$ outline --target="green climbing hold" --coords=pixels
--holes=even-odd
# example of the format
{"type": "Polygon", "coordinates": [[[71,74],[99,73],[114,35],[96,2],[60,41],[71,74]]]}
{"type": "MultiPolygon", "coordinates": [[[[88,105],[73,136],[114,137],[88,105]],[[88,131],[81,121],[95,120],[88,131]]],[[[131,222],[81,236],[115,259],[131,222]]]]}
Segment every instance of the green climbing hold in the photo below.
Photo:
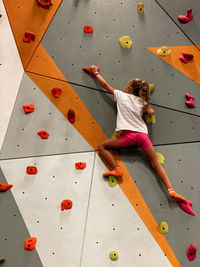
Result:
{"type": "Polygon", "coordinates": [[[110,259],[113,260],[117,260],[118,258],[118,253],[115,251],[111,251],[110,254],[110,259]]]}
{"type": "Polygon", "coordinates": [[[158,159],[158,161],[162,164],[164,164],[165,158],[161,153],[157,152],[156,152],[158,159]]]}
{"type": "Polygon", "coordinates": [[[165,234],[167,233],[169,229],[168,230],[168,226],[167,222],[161,222],[159,227],[160,233],[165,234]]]}
{"type": "Polygon", "coordinates": [[[118,183],[117,178],[114,176],[108,176],[109,184],[110,187],[115,187],[118,183]]]}
{"type": "Polygon", "coordinates": [[[148,123],[152,122],[154,125],[156,122],[155,114],[154,114],[151,116],[150,116],[147,114],[145,114],[145,121],[148,123]]]}

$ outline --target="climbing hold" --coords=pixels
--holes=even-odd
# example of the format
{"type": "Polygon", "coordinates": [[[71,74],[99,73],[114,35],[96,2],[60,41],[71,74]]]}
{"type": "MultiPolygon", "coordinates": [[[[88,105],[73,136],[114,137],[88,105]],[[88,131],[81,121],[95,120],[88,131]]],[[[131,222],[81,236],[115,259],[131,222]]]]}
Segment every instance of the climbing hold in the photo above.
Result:
{"type": "Polygon", "coordinates": [[[0,258],[0,263],[3,263],[5,260],[5,258],[1,257],[0,258]]]}
{"type": "Polygon", "coordinates": [[[137,12],[139,13],[143,13],[144,11],[144,3],[138,3],[137,8],[137,12]]]}
{"type": "Polygon", "coordinates": [[[87,33],[93,33],[93,29],[90,25],[86,25],[84,28],[84,32],[87,33]]]}
{"type": "Polygon", "coordinates": [[[63,200],[61,204],[61,208],[62,212],[64,210],[72,209],[72,206],[73,204],[71,200],[63,200]]]}
{"type": "Polygon", "coordinates": [[[110,187],[115,187],[118,183],[117,177],[113,176],[108,176],[109,184],[110,187]]]}
{"type": "Polygon", "coordinates": [[[187,100],[192,100],[190,99],[194,100],[194,97],[192,96],[188,93],[186,93],[185,96],[187,100]]]}
{"type": "Polygon", "coordinates": [[[118,132],[114,132],[112,136],[113,137],[119,137],[121,135],[120,131],[116,131],[118,132]]]}
{"type": "Polygon", "coordinates": [[[161,153],[157,152],[156,152],[158,159],[158,161],[162,164],[164,164],[165,159],[163,155],[161,153]]]}
{"type": "Polygon", "coordinates": [[[168,230],[168,226],[167,222],[161,222],[159,228],[160,233],[165,234],[167,233],[169,229],[168,230]]]}
{"type": "Polygon", "coordinates": [[[40,131],[37,133],[41,138],[42,139],[48,139],[49,135],[49,133],[48,132],[43,130],[44,131],[40,131]]]}
{"type": "Polygon", "coordinates": [[[187,200],[183,202],[184,201],[182,201],[178,203],[180,208],[187,213],[191,215],[195,216],[195,213],[193,212],[191,206],[192,208],[193,203],[191,201],[187,200]]]}
{"type": "Polygon", "coordinates": [[[132,41],[130,37],[131,36],[122,36],[119,40],[121,47],[126,49],[130,49],[132,45],[132,41]]]}
{"type": "Polygon", "coordinates": [[[187,14],[185,15],[179,15],[178,17],[179,21],[186,23],[190,22],[193,18],[192,9],[188,9],[187,12],[187,14]]]}
{"type": "Polygon", "coordinates": [[[73,124],[75,121],[75,112],[71,109],[69,109],[68,112],[67,116],[69,121],[71,121],[69,122],[73,124]]]}
{"type": "Polygon", "coordinates": [[[62,92],[62,89],[58,88],[53,88],[52,90],[52,94],[55,98],[59,98],[62,92]]]}
{"type": "Polygon", "coordinates": [[[49,7],[53,5],[51,1],[52,0],[36,0],[36,1],[38,5],[39,6],[43,8],[49,9],[49,7]]]}
{"type": "Polygon", "coordinates": [[[29,250],[27,251],[31,251],[34,250],[36,246],[37,238],[33,237],[29,238],[28,237],[25,241],[24,245],[24,249],[29,250]]]}
{"type": "Polygon", "coordinates": [[[23,40],[24,43],[30,43],[31,41],[35,41],[35,34],[32,32],[25,32],[25,34],[23,40]]]}
{"type": "Polygon", "coordinates": [[[0,191],[4,192],[5,191],[6,191],[14,186],[12,184],[8,184],[0,183],[0,191]]]}
{"type": "Polygon", "coordinates": [[[24,112],[27,114],[27,113],[31,113],[34,112],[34,107],[35,109],[34,104],[25,104],[27,105],[23,105],[24,112]]]}
{"type": "Polygon", "coordinates": [[[152,92],[155,88],[155,84],[149,84],[149,93],[153,93],[152,92]]]}
{"type": "Polygon", "coordinates": [[[76,162],[75,164],[75,168],[78,170],[82,170],[86,168],[86,163],[84,162],[76,162]]]}
{"type": "Polygon", "coordinates": [[[185,101],[185,103],[186,105],[191,108],[195,108],[196,107],[195,104],[194,104],[192,99],[191,99],[187,101],[185,101]]]}
{"type": "Polygon", "coordinates": [[[195,259],[196,255],[197,248],[196,244],[192,243],[194,244],[190,244],[187,249],[186,255],[187,255],[189,261],[193,261],[195,259]]]}
{"type": "Polygon", "coordinates": [[[117,260],[118,258],[118,252],[114,251],[111,251],[110,254],[110,259],[113,260],[117,260]]]}
{"type": "Polygon", "coordinates": [[[163,46],[157,50],[157,54],[161,56],[167,56],[171,54],[171,51],[167,46],[163,46]]]}
{"type": "Polygon", "coordinates": [[[148,123],[152,122],[154,125],[156,122],[155,114],[154,114],[151,116],[150,116],[147,114],[145,114],[145,121],[148,123]]]}
{"type": "Polygon", "coordinates": [[[37,167],[33,166],[27,166],[26,171],[26,172],[28,175],[32,175],[37,174],[37,167]]]}
{"type": "Polygon", "coordinates": [[[193,59],[193,55],[185,52],[182,52],[180,57],[179,58],[182,62],[186,64],[193,59]]]}
{"type": "MultiPolygon", "coordinates": [[[[89,74],[91,78],[94,78],[95,76],[90,67],[88,68],[82,68],[82,70],[89,74]]],[[[100,72],[100,67],[98,67],[98,72],[100,72]]]]}

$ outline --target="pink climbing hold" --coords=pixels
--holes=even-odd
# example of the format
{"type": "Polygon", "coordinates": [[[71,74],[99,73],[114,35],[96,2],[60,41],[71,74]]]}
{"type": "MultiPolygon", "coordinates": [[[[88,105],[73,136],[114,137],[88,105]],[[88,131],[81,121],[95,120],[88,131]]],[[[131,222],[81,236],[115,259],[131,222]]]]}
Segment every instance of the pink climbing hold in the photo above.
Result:
{"type": "Polygon", "coordinates": [[[187,255],[189,261],[193,261],[194,260],[196,256],[197,246],[193,243],[189,245],[187,249],[186,255],[187,255]]]}
{"type": "Polygon", "coordinates": [[[185,15],[179,15],[178,18],[181,22],[187,23],[191,21],[193,18],[192,9],[188,9],[187,12],[187,14],[185,15]]]}
{"type": "Polygon", "coordinates": [[[185,103],[186,105],[191,108],[195,108],[196,107],[195,104],[194,104],[192,99],[191,99],[187,101],[185,101],[185,103]]]}
{"type": "Polygon", "coordinates": [[[187,100],[192,100],[190,99],[194,100],[194,97],[192,96],[188,93],[186,93],[185,96],[187,100]]]}
{"type": "Polygon", "coordinates": [[[195,216],[195,214],[192,210],[191,208],[193,204],[191,201],[187,200],[183,202],[179,202],[179,206],[182,210],[191,215],[195,216]]]}
{"type": "Polygon", "coordinates": [[[181,56],[179,58],[182,62],[186,64],[193,59],[193,55],[185,52],[182,52],[181,56]]]}

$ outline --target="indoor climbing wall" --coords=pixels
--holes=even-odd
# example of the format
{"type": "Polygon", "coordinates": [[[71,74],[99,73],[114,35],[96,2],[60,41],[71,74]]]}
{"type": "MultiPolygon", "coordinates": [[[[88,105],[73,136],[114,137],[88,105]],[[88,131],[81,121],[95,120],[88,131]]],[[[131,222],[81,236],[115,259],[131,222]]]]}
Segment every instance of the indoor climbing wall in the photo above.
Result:
{"type": "Polygon", "coordinates": [[[180,1],[152,0],[144,0],[144,12],[137,13],[138,1],[124,0],[106,1],[64,0],[30,1],[4,0],[4,4],[0,4],[1,12],[0,23],[1,35],[0,69],[1,91],[0,104],[1,112],[0,159],[1,163],[0,183],[14,185],[8,190],[0,193],[1,228],[0,241],[0,267],[2,257],[6,259],[1,266],[49,266],[89,267],[112,266],[124,267],[137,266],[143,267],[164,266],[200,266],[199,252],[191,263],[186,256],[187,247],[192,243],[196,244],[198,250],[200,237],[198,227],[200,223],[199,209],[200,198],[199,194],[200,114],[200,47],[199,22],[200,4],[196,1],[191,2],[184,0],[180,6],[180,1]],[[156,85],[151,95],[151,104],[155,111],[156,123],[148,123],[149,136],[156,150],[164,156],[164,167],[175,189],[193,203],[194,216],[185,213],[174,200],[170,200],[166,191],[140,149],[134,147],[123,149],[115,155],[124,173],[123,180],[119,180],[117,185],[112,188],[102,175],[108,168],[98,155],[98,144],[112,135],[115,129],[116,107],[112,95],[103,90],[98,83],[81,69],[93,64],[101,67],[100,73],[112,87],[122,90],[131,78],[137,77],[156,85]],[[194,17],[189,23],[182,24],[176,16],[186,14],[187,8],[192,8],[194,17]],[[32,251],[24,250],[24,240],[31,237],[37,237],[36,248],[32,251]],[[125,35],[131,36],[132,44],[131,50],[120,47],[119,38],[125,35]],[[178,59],[183,51],[194,55],[194,59],[185,65],[178,59]],[[156,52],[162,45],[170,48],[171,56],[162,57],[156,52]],[[194,98],[195,108],[189,108],[185,103],[185,93],[190,93],[194,98]],[[169,231],[165,234],[159,232],[159,222],[168,222],[169,231]],[[23,42],[25,31],[35,36],[28,44],[23,42]],[[25,114],[23,105],[34,104],[34,112],[25,114]],[[84,33],[84,25],[91,25],[95,31],[91,34],[84,33]],[[46,131],[49,135],[47,139],[40,139],[38,131],[46,131]],[[59,97],[55,98],[52,92],[53,88],[61,89],[59,97]],[[37,173],[31,174],[27,172],[27,167],[32,170],[36,169],[37,173]],[[47,8],[41,7],[42,3],[53,3],[47,8]],[[118,260],[111,260],[110,251],[114,258],[118,252],[118,260]],[[68,210],[69,200],[72,200],[72,207],[68,210]]]}

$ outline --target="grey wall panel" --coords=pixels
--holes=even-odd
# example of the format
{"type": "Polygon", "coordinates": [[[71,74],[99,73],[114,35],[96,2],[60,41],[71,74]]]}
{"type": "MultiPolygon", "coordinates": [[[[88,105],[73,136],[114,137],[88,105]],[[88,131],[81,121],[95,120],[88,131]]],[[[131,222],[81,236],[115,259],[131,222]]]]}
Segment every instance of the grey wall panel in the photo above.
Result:
{"type": "MultiPolygon", "coordinates": [[[[176,191],[184,196],[193,202],[193,211],[196,212],[196,216],[192,216],[187,214],[180,209],[176,201],[169,199],[167,192],[157,177],[154,171],[150,166],[144,154],[141,150],[133,148],[124,149],[119,152],[128,170],[150,209],[158,224],[162,221],[166,221],[169,226],[169,232],[165,235],[179,261],[183,267],[191,266],[185,254],[188,244],[195,243],[199,248],[200,244],[200,234],[198,229],[200,222],[200,217],[199,212],[200,206],[199,183],[199,175],[200,169],[199,164],[200,144],[183,144],[185,145],[167,146],[155,147],[156,151],[162,153],[166,159],[163,166],[165,169],[176,191]]],[[[191,265],[196,267],[200,265],[200,259],[198,256],[191,265]]]]}
{"type": "Polygon", "coordinates": [[[60,112],[25,73],[24,75],[16,102],[13,111],[10,122],[2,148],[1,153],[1,158],[12,158],[30,156],[46,155],[59,153],[68,153],[85,151],[89,151],[93,150],[89,144],[85,140],[60,112]],[[35,111],[29,114],[25,114],[23,108],[24,104],[35,104],[35,111]],[[43,140],[37,135],[37,131],[46,130],[50,135],[47,140],[43,140]]]}
{"type": "Polygon", "coordinates": [[[183,0],[181,1],[181,5],[179,0],[172,1],[168,0],[156,0],[172,18],[176,21],[179,26],[185,33],[196,45],[200,45],[200,15],[199,17],[200,11],[200,4],[198,0],[197,1],[183,0]],[[179,22],[178,17],[178,15],[185,15],[188,8],[192,8],[194,17],[193,20],[188,23],[184,24],[179,22]]]}
{"type": "MultiPolygon", "coordinates": [[[[101,74],[114,88],[123,89],[128,80],[134,77],[138,77],[156,84],[156,91],[152,97],[152,101],[157,104],[164,105],[181,110],[188,111],[184,103],[184,93],[189,92],[197,98],[199,90],[199,85],[195,83],[190,79],[155,55],[145,48],[149,46],[159,46],[166,45],[171,46],[192,45],[185,36],[158,5],[155,1],[144,1],[145,6],[145,10],[144,14],[137,14],[137,1],[107,1],[93,2],[79,1],[76,7],[74,0],[62,1],[61,6],[42,41],[42,43],[54,60],[57,65],[69,81],[93,87],[98,87],[90,77],[82,71],[82,67],[89,66],[95,64],[101,67],[101,74]],[[123,35],[128,35],[132,38],[133,44],[131,50],[122,49],[117,40],[123,35]],[[94,33],[91,35],[83,33],[83,28],[87,23],[94,27],[94,33]]],[[[200,107],[197,103],[197,108],[191,111],[200,115],[200,107]]]]}
{"type": "MultiPolygon", "coordinates": [[[[5,192],[0,192],[0,215],[1,213],[0,222],[0,257],[4,257],[7,259],[2,266],[7,267],[39,267],[43,266],[38,255],[37,250],[31,252],[24,250],[24,243],[25,239],[30,237],[29,233],[20,212],[11,192],[10,190],[5,192]]],[[[8,184],[0,167],[0,182],[8,184]]]]}

